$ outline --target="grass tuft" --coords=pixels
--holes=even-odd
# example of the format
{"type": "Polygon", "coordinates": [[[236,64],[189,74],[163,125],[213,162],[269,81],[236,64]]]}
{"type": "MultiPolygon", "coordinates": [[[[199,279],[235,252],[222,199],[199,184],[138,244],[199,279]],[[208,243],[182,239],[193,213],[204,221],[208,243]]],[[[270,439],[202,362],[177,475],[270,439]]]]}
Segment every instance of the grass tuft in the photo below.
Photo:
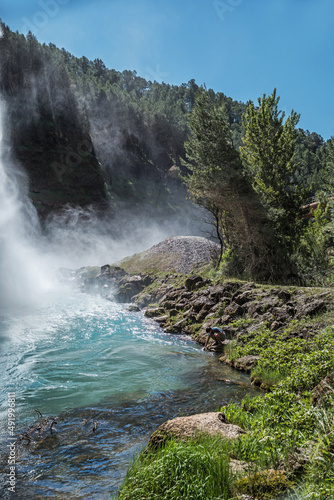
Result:
{"type": "Polygon", "coordinates": [[[229,467],[229,455],[227,451],[227,444],[220,438],[201,437],[196,441],[189,441],[185,442],[174,440],[168,441],[164,447],[156,451],[148,449],[141,453],[129,469],[122,487],[118,496],[118,500],[176,500],[182,499],[189,500],[200,500],[215,499],[228,500],[231,496],[231,481],[229,467]]]}

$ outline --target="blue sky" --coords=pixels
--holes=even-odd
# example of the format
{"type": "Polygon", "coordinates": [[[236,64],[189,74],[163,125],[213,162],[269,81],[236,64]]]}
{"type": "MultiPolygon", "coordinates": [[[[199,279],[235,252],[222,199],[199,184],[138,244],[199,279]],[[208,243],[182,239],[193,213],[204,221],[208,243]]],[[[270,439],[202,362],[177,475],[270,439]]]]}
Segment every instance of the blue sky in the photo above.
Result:
{"type": "Polygon", "coordinates": [[[332,94],[334,75],[333,55],[334,43],[334,0],[95,0],[0,0],[0,17],[13,30],[26,34],[30,29],[41,43],[53,43],[79,57],[84,55],[90,59],[101,58],[109,68],[136,70],[139,75],[151,80],[163,81],[173,84],[180,84],[194,78],[197,82],[240,101],[255,100],[264,93],[270,94],[275,86],[281,98],[280,108],[288,113],[293,109],[301,114],[300,127],[320,133],[326,140],[334,134],[334,100],[332,94]]]}

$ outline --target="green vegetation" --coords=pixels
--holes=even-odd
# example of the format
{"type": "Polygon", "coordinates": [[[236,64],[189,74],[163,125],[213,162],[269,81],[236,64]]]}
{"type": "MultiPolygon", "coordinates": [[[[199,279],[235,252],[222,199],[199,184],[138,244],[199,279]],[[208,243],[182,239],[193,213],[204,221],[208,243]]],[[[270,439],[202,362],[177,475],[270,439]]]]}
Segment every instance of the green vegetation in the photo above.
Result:
{"type": "MultiPolygon", "coordinates": [[[[235,357],[247,354],[260,354],[260,360],[252,372],[252,379],[272,389],[262,397],[244,399],[241,405],[229,405],[221,409],[230,421],[238,424],[248,431],[246,436],[238,442],[233,444],[233,456],[253,463],[261,469],[265,467],[275,469],[283,467],[295,482],[295,490],[302,498],[321,499],[334,498],[332,462],[334,399],[332,390],[326,400],[326,407],[313,406],[312,391],[316,385],[334,370],[334,328],[329,326],[320,333],[309,339],[288,337],[292,331],[296,332],[305,325],[305,319],[292,324],[278,336],[268,330],[264,329],[254,336],[243,337],[243,346],[236,344],[230,349],[235,357]]],[[[318,317],[312,321],[319,321],[318,317]]]]}
{"type": "Polygon", "coordinates": [[[116,264],[122,267],[126,272],[131,273],[154,273],[155,275],[168,272],[175,272],[180,258],[180,256],[162,252],[154,254],[150,253],[149,254],[145,251],[139,254],[136,254],[128,258],[124,258],[116,264]]]}
{"type": "Polygon", "coordinates": [[[224,104],[217,104],[203,88],[197,94],[189,123],[191,134],[185,145],[188,173],[185,181],[194,202],[205,208],[212,217],[217,237],[221,245],[221,253],[218,264],[223,267],[225,275],[238,276],[243,278],[287,283],[293,281],[299,284],[322,282],[331,282],[333,257],[331,251],[333,244],[333,215],[328,193],[328,176],[333,171],[332,152],[332,142],[328,141],[328,152],[325,167],[320,170],[312,186],[309,176],[300,176],[300,157],[302,141],[298,141],[300,133],[296,127],[300,116],[293,111],[284,121],[285,114],[278,110],[279,99],[275,88],[272,94],[258,99],[258,108],[250,101],[242,117],[244,132],[240,153],[233,143],[233,138],[224,104]],[[315,185],[327,193],[320,194],[321,202],[310,220],[305,207],[311,194],[315,194],[315,185]]]}
{"type": "Polygon", "coordinates": [[[229,469],[229,459],[226,443],[220,439],[203,437],[196,441],[190,441],[186,442],[171,440],[162,448],[156,451],[148,449],[141,453],[128,471],[124,484],[118,497],[119,500],[168,500],[191,499],[202,500],[218,498],[224,500],[228,500],[231,496],[231,487],[229,469]]]}

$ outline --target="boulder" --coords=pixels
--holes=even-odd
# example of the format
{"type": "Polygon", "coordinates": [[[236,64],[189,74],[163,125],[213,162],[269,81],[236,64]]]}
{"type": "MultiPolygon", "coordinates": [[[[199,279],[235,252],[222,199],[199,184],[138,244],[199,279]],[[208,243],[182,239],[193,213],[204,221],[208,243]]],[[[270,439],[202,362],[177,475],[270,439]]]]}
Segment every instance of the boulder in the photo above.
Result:
{"type": "Polygon", "coordinates": [[[253,299],[252,298],[250,291],[246,291],[240,294],[238,292],[232,297],[232,301],[241,306],[246,303],[253,299]]]}
{"type": "Polygon", "coordinates": [[[101,270],[100,275],[110,275],[110,265],[108,264],[101,266],[101,270]]]}
{"type": "Polygon", "coordinates": [[[200,323],[201,322],[207,317],[213,306],[212,307],[212,303],[207,303],[202,307],[200,311],[197,315],[196,318],[196,322],[200,323]]]}
{"type": "Polygon", "coordinates": [[[278,298],[285,302],[291,299],[291,293],[284,289],[281,289],[278,293],[278,298]]]}
{"type": "Polygon", "coordinates": [[[227,423],[225,415],[220,412],[212,412],[208,413],[198,414],[185,417],[177,417],[167,421],[161,425],[159,427],[151,436],[148,444],[156,448],[160,446],[171,437],[184,440],[195,438],[202,434],[215,435],[219,435],[224,438],[229,439],[236,439],[245,434],[245,431],[237,425],[227,423]]]}
{"type": "Polygon", "coordinates": [[[235,302],[232,302],[231,304],[226,307],[224,313],[226,314],[224,315],[235,316],[239,316],[244,314],[244,309],[242,306],[235,302]]]}
{"type": "Polygon", "coordinates": [[[187,278],[185,282],[185,286],[188,291],[192,291],[196,289],[198,289],[199,285],[203,283],[203,287],[205,284],[205,282],[202,277],[198,275],[194,275],[187,278]]]}
{"type": "Polygon", "coordinates": [[[173,288],[169,290],[162,296],[160,300],[161,304],[165,302],[170,302],[170,301],[174,302],[174,303],[182,298],[186,298],[190,296],[192,296],[192,294],[188,292],[182,287],[183,288],[173,288]]]}
{"type": "Polygon", "coordinates": [[[187,325],[187,320],[183,319],[179,321],[172,325],[168,325],[165,329],[166,332],[169,333],[181,333],[187,325]]]}
{"type": "Polygon", "coordinates": [[[231,316],[227,314],[223,316],[220,319],[220,323],[223,324],[227,324],[231,322],[232,320],[231,316]]]}
{"type": "Polygon", "coordinates": [[[263,315],[274,307],[278,306],[279,302],[278,303],[278,298],[274,296],[273,297],[267,296],[269,297],[258,297],[255,301],[251,302],[245,306],[248,310],[248,314],[252,317],[257,317],[263,315]]]}
{"type": "Polygon", "coordinates": [[[174,309],[176,304],[175,305],[175,301],[171,300],[165,300],[160,302],[160,306],[167,310],[174,309]]]}
{"type": "Polygon", "coordinates": [[[169,318],[169,316],[167,315],[161,315],[163,316],[155,317],[154,319],[156,322],[160,324],[160,326],[164,326],[167,322],[169,318]]]}
{"type": "Polygon", "coordinates": [[[142,309],[142,308],[146,307],[155,300],[154,299],[152,295],[153,294],[146,293],[142,295],[133,296],[135,297],[131,298],[136,302],[137,306],[142,309]]]}
{"type": "Polygon", "coordinates": [[[116,301],[121,302],[130,302],[133,298],[133,297],[139,293],[147,286],[152,282],[152,278],[147,275],[143,276],[139,275],[128,275],[122,278],[118,284],[117,290],[114,293],[114,297],[116,301]]]}
{"type": "Polygon", "coordinates": [[[209,294],[209,298],[215,302],[219,302],[224,296],[226,291],[225,288],[226,287],[221,285],[217,285],[215,286],[211,286],[208,288],[209,294]]]}
{"type": "Polygon", "coordinates": [[[195,297],[190,303],[194,311],[198,313],[203,307],[205,307],[209,309],[213,307],[215,304],[215,303],[211,301],[208,297],[200,295],[200,296],[195,297]]]}
{"type": "Polygon", "coordinates": [[[128,308],[127,306],[127,311],[132,312],[139,312],[140,310],[140,309],[137,305],[133,304],[131,304],[128,308]]]}

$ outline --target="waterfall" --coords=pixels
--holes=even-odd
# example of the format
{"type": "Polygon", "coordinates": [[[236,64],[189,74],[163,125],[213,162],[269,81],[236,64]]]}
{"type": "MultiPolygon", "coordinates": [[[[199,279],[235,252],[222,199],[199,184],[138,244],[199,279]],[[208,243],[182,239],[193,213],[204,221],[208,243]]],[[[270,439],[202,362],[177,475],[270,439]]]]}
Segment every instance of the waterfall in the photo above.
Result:
{"type": "Polygon", "coordinates": [[[28,186],[27,178],[11,158],[11,150],[5,132],[9,129],[6,120],[6,104],[0,96],[0,305],[0,309],[28,306],[39,301],[51,286],[51,282],[47,275],[46,262],[39,245],[42,238],[37,213],[28,196],[27,190],[28,186]]]}

